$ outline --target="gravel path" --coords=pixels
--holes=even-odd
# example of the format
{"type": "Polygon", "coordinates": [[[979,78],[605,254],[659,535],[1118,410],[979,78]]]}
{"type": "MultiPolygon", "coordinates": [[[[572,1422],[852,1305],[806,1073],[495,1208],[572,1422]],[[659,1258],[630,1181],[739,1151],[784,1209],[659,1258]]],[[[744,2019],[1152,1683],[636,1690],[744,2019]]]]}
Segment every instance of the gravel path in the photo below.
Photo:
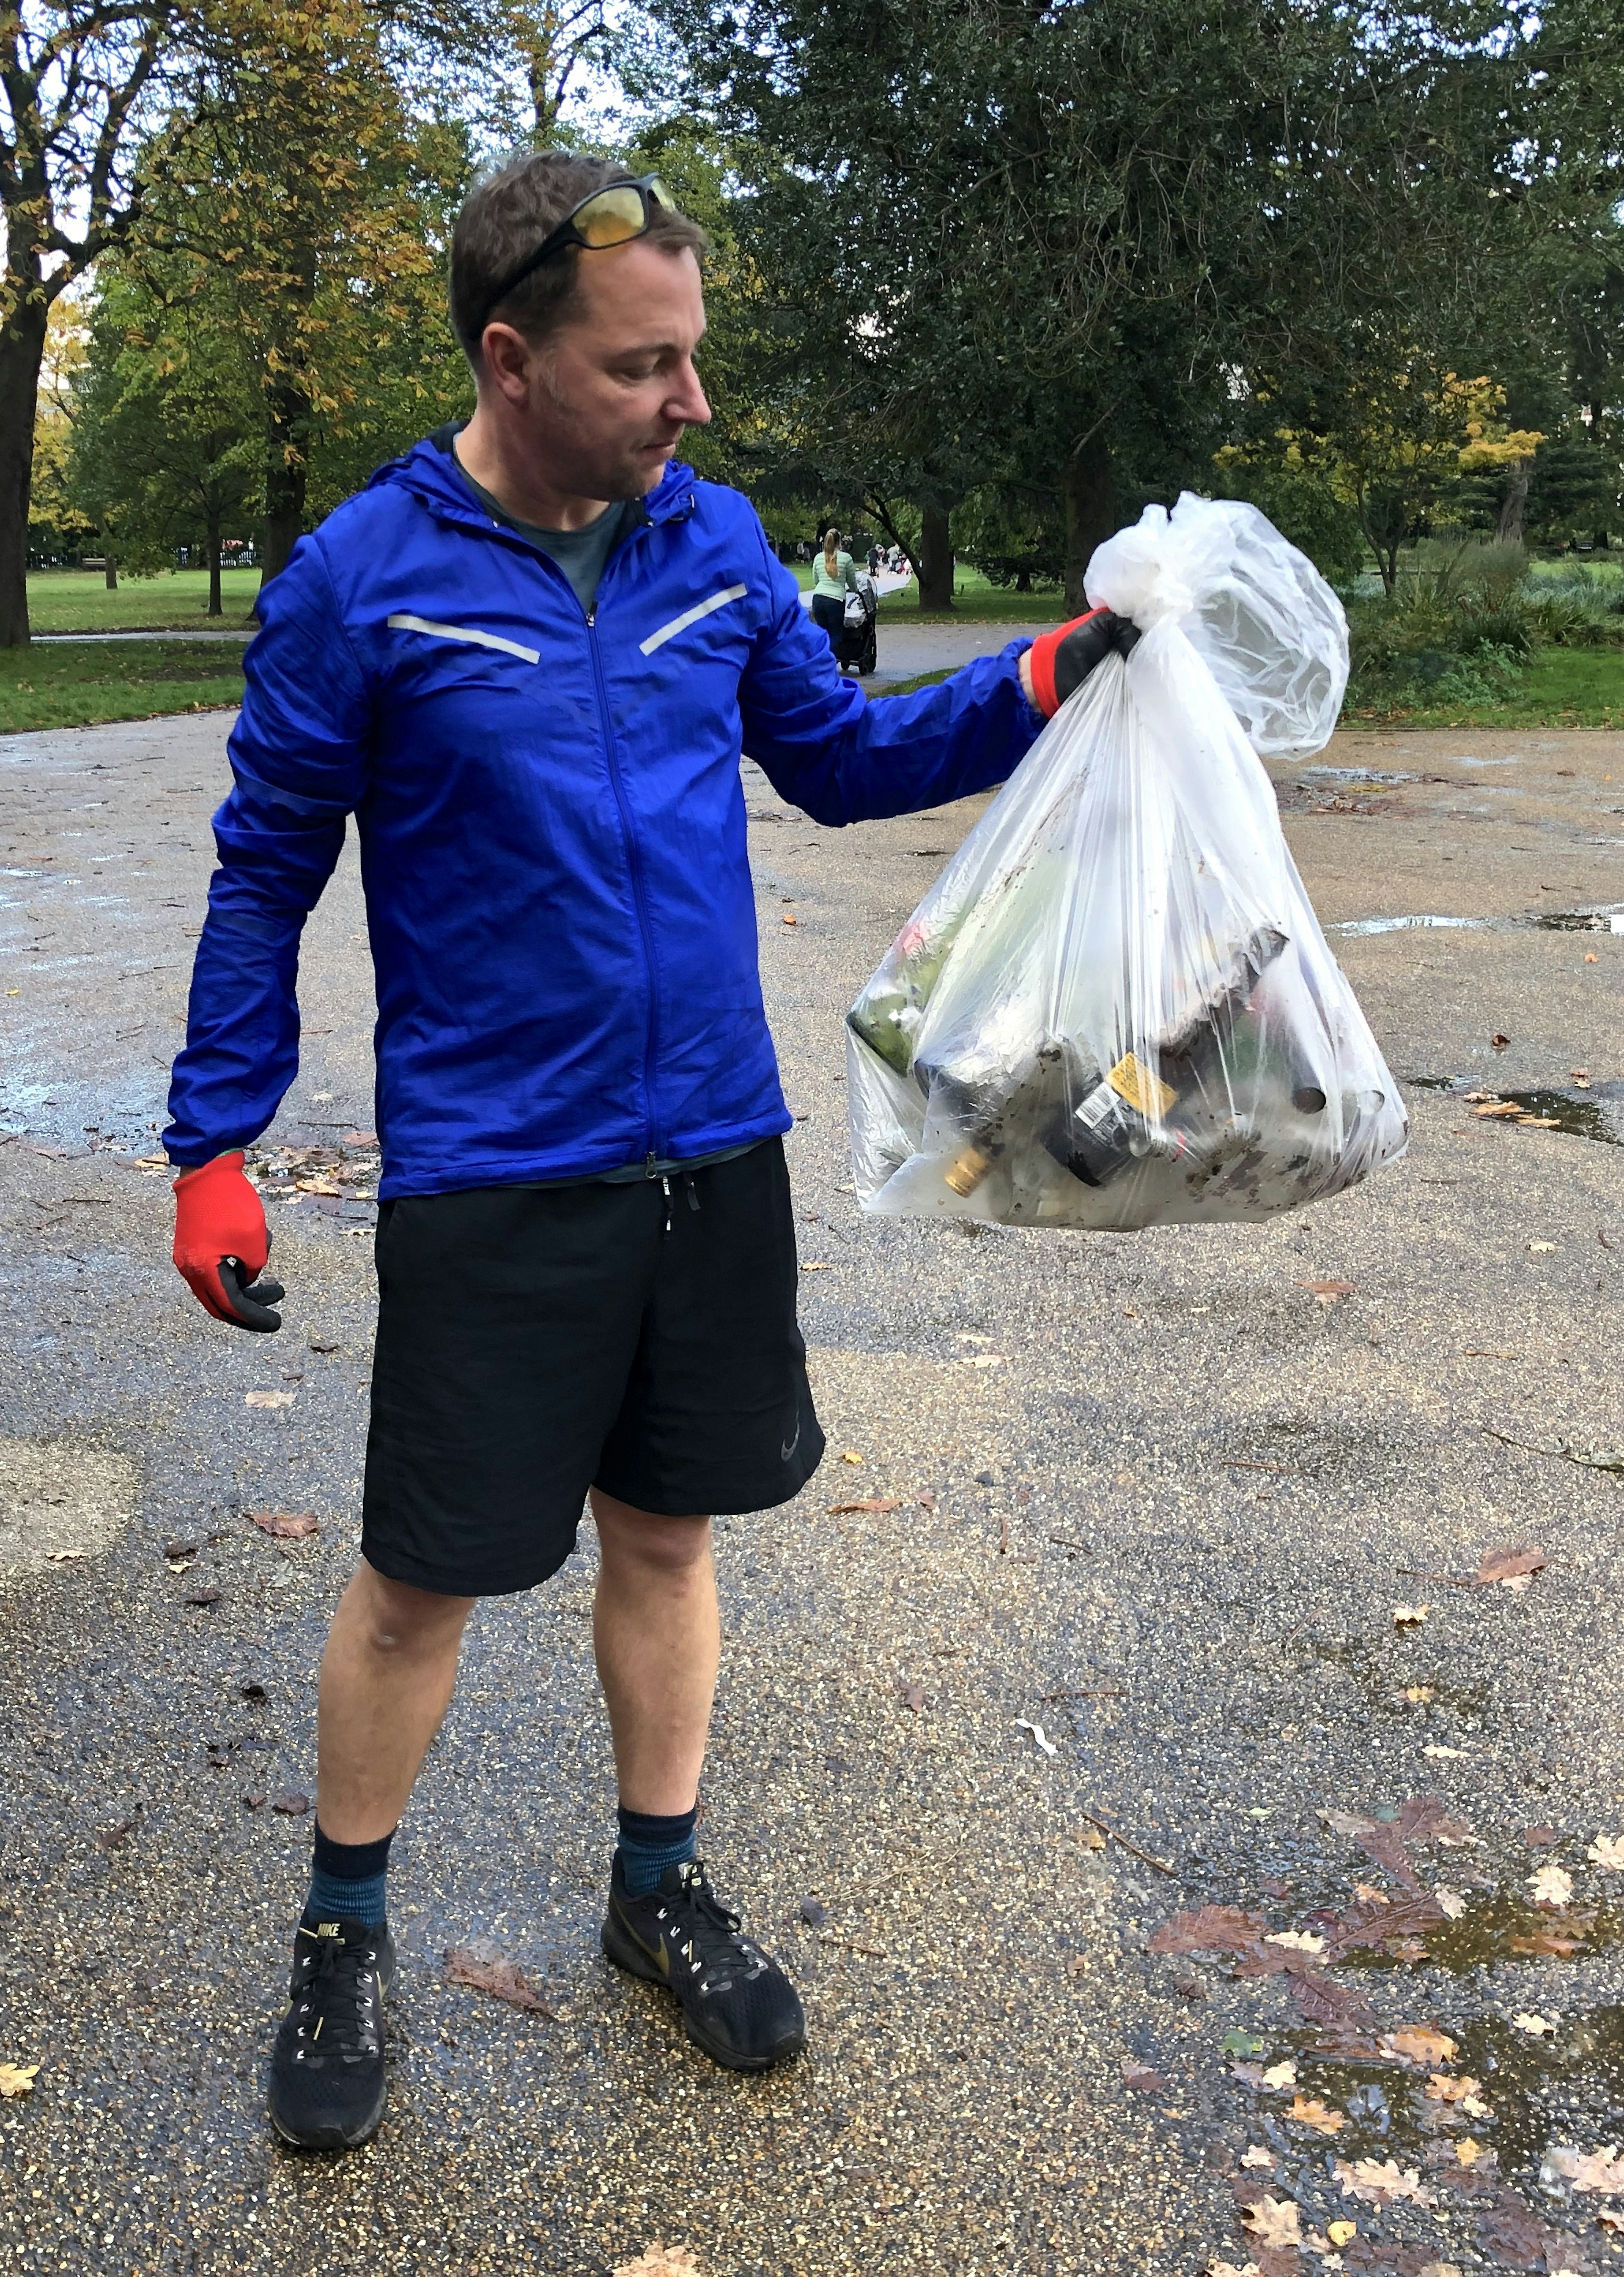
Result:
{"type": "Polygon", "coordinates": [[[285,2157],[267,2142],[261,2084],[310,1824],[274,1806],[310,1792],[319,1641],[355,1550],[372,1304],[365,1181],[370,983],[353,848],[306,939],[307,1062],[272,1138],[331,1150],[343,1191],[272,1204],[288,1327],[253,1343],[209,1323],[170,1271],[167,1185],[143,1169],[181,1021],[227,723],[215,716],[0,742],[0,937],[7,950],[0,1059],[0,2065],[40,2066],[32,2093],[0,2103],[0,2271],[604,2276],[656,2238],[692,2250],[702,2277],[831,2277],[882,2269],[967,2277],[1191,2277],[1212,2258],[1275,2273],[1335,2265],[1246,2240],[1238,2200],[1268,2193],[1277,2235],[1355,2218],[1347,2268],[1610,2267],[1591,2198],[1539,2188],[1541,2156],[1620,2140],[1620,1884],[1586,1848],[1624,1830],[1613,1564],[1624,1480],[1527,1447],[1617,1448],[1624,1248],[1624,938],[1537,923],[1620,897],[1624,735],[1351,736],[1280,780],[1293,847],[1327,922],[1456,915],[1473,924],[1333,935],[1415,1111],[1410,1156],[1350,1196],[1261,1228],[1088,1237],[864,1220],[846,1191],[840,1015],[975,807],[832,834],[789,810],[747,768],[768,996],[791,1100],[808,1346],[832,1457],[795,1505],[720,1529],[728,1643],[702,1837],[717,1875],[805,1985],[813,2044],[801,2065],[759,2082],[718,2074],[683,2041],[657,1995],[609,1971],[595,1944],[613,1817],[607,1732],[588,1668],[591,1534],[553,1587],[476,1618],[459,1694],[398,1844],[391,2113],[375,2145],[343,2162],[285,2157]],[[1465,1909],[1364,1969],[1259,1941],[1345,1921],[1355,1881],[1403,1900],[1394,1864],[1465,1909]],[[1461,2129],[1380,2035],[1436,2023],[1491,2114],[1461,2129]],[[1257,1915],[1239,1964],[1145,1948],[1172,1915],[1210,1902],[1257,1915]],[[527,1969],[550,2013],[525,2014],[444,1981],[445,1948],[470,1945],[527,1969]],[[1377,1813],[1434,1793],[1480,1839],[1404,1851],[1377,1813]],[[1571,1132],[1476,1118],[1460,1093],[1488,1086],[1560,1097],[1571,1132]],[[1343,2196],[1331,2162],[1393,2158],[1435,2204],[1343,2196]],[[1488,1550],[1528,1543],[1550,1563],[1524,1589],[1454,1587],[1488,1550]],[[1299,2090],[1341,2118],[1325,2136],[1233,2062],[1300,2067],[1299,2090]],[[1533,1909],[1527,1877],[1552,1861],[1573,1877],[1572,1908],[1533,1909]],[[320,1534],[279,1545],[247,1514],[313,1510],[320,1534]]]}

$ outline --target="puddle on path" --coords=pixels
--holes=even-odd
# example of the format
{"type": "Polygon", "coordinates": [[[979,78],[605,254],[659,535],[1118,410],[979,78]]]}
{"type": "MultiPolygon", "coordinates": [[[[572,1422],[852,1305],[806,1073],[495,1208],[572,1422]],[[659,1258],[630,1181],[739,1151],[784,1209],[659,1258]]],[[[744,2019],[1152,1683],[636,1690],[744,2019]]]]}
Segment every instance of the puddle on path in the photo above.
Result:
{"type": "MultiPolygon", "coordinates": [[[[1580,1093],[1546,1089],[1496,1093],[1496,1099],[1522,1108],[1527,1116],[1541,1123],[1555,1125],[1561,1132],[1613,1145],[1624,1145],[1624,1085],[1607,1085],[1580,1093]]],[[[1504,1118],[1518,1128],[1515,1118],[1504,1118]]]]}
{"type": "Polygon", "coordinates": [[[1374,935],[1415,929],[1484,929],[1490,921],[1480,918],[1426,914],[1419,914],[1342,921],[1325,926],[1327,933],[1352,935],[1374,935]]]}
{"type": "Polygon", "coordinates": [[[1302,777],[1327,781],[1395,786],[1423,780],[1412,773],[1378,770],[1366,767],[1343,767],[1326,765],[1315,765],[1302,769],[1302,777]]]}
{"type": "Polygon", "coordinates": [[[1624,935],[1624,906],[1613,905],[1597,910],[1548,913],[1533,918],[1532,922],[1537,929],[1567,932],[1597,933],[1624,935]]]}
{"type": "Polygon", "coordinates": [[[1339,1641],[1308,1638],[1291,1641],[1286,1655],[1300,1670],[1312,1660],[1339,1669],[1355,1684],[1368,1709],[1397,1717],[1435,1708],[1448,1712],[1470,1728],[1481,1729],[1489,1707],[1490,1687],[1487,1679],[1463,1685],[1428,1677],[1400,1679],[1382,1664],[1373,1649],[1358,1640],[1339,1641]]]}

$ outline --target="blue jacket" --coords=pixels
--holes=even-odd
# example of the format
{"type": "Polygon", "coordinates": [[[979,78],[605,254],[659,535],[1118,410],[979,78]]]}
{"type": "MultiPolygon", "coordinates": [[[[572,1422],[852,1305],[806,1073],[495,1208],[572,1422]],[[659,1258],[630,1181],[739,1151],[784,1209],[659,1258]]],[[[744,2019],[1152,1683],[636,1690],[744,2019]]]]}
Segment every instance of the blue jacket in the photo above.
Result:
{"type": "Polygon", "coordinates": [[[599,1173],[651,1158],[694,1158],[789,1129],[761,994],[740,754],[747,750],[783,796],[824,826],[899,814],[953,800],[1005,780],[1043,725],[1019,689],[1019,643],[915,695],[871,704],[836,666],[746,499],[673,462],[607,564],[590,620],[556,564],[483,514],[436,438],[388,465],[304,540],[260,600],[262,628],[247,650],[246,701],[229,745],[235,785],[214,819],[219,859],[193,973],[186,1045],[174,1066],[166,1150],[188,1168],[256,1138],[297,1071],[299,939],[356,815],[376,986],[377,1124],[383,1197],[599,1173]]]}

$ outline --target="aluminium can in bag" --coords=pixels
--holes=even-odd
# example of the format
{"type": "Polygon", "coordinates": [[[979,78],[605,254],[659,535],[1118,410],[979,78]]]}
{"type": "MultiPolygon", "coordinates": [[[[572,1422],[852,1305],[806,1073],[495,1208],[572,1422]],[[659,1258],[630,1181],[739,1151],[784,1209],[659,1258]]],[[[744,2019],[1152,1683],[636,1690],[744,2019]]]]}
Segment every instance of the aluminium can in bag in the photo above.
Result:
{"type": "Polygon", "coordinates": [[[1185,496],[1104,543],[1090,560],[1086,592],[1141,628],[1130,657],[1110,656],[1060,709],[911,918],[848,1015],[848,1096],[857,1192],[869,1212],[1101,1228],[1254,1220],[1338,1192],[1404,1152],[1409,1126],[1397,1086],[1314,915],[1281,831],[1273,788],[1261,757],[1318,750],[1336,726],[1348,670],[1341,605],[1309,562],[1252,506],[1185,496]]]}

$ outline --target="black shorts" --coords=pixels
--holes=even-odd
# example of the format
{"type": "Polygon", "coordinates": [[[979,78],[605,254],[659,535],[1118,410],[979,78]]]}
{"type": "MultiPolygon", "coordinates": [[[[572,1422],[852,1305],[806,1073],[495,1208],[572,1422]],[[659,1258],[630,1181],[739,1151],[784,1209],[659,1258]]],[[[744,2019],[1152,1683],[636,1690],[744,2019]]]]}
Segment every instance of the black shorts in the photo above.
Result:
{"type": "Polygon", "coordinates": [[[436,1593],[478,1596],[520,1591],[548,1579],[570,1555],[589,1484],[643,1512],[678,1516],[747,1512],[789,1501],[816,1469],[823,1451],[795,1316],[798,1269],[788,1174],[776,1138],[732,1159],[662,1183],[510,1185],[393,1200],[380,1207],[376,1249],[380,1298],[363,1507],[363,1556],[383,1575],[436,1593]]]}

